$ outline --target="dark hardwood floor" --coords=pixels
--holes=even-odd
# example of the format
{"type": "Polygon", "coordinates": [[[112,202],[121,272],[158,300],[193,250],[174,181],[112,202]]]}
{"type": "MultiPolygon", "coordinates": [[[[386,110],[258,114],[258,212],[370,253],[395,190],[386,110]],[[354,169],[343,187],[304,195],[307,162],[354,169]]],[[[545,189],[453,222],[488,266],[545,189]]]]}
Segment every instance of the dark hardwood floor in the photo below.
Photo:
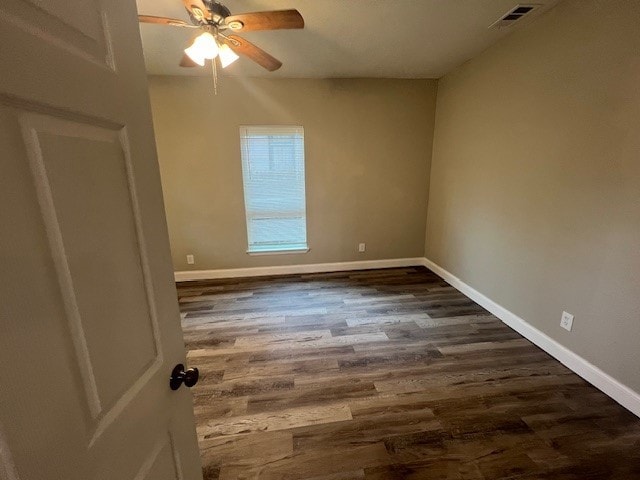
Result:
{"type": "Polygon", "coordinates": [[[411,268],[183,283],[178,285],[189,364],[200,368],[201,380],[192,390],[205,479],[496,479],[640,479],[640,420],[429,271],[420,267],[411,268]]]}

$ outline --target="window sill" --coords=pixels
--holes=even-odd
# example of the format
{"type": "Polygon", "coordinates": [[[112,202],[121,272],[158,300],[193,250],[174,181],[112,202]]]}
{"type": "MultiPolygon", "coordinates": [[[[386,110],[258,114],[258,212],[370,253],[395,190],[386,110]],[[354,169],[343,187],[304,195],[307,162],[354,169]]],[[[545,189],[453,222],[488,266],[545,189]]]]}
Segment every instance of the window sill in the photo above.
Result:
{"type": "Polygon", "coordinates": [[[278,250],[247,250],[246,253],[252,256],[274,255],[293,254],[300,254],[309,252],[309,247],[305,248],[286,249],[278,250]]]}

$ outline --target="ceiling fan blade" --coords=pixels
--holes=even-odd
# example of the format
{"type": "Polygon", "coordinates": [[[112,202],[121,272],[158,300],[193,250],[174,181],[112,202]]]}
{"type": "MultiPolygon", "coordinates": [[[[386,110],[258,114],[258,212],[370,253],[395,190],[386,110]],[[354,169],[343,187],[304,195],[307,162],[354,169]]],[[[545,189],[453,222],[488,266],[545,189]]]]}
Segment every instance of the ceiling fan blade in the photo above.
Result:
{"type": "Polygon", "coordinates": [[[226,44],[237,54],[246,56],[264,68],[270,71],[274,71],[278,69],[282,66],[281,62],[273,57],[263,50],[240,36],[234,35],[228,35],[230,36],[221,37],[226,44]]]}
{"type": "Polygon", "coordinates": [[[173,26],[188,27],[195,27],[181,20],[171,18],[154,16],[146,15],[138,15],[138,19],[140,23],[160,24],[173,26]]]}
{"type": "Polygon", "coordinates": [[[182,0],[185,7],[197,20],[201,21],[201,19],[211,19],[211,13],[206,6],[202,0],[182,0]]]}
{"type": "Polygon", "coordinates": [[[196,63],[185,53],[182,58],[179,64],[182,67],[196,67],[201,66],[196,63]]]}
{"type": "Polygon", "coordinates": [[[274,30],[281,29],[299,29],[304,28],[304,20],[300,13],[295,9],[287,10],[260,12],[256,12],[227,16],[224,23],[232,30],[237,31],[274,30]]]}

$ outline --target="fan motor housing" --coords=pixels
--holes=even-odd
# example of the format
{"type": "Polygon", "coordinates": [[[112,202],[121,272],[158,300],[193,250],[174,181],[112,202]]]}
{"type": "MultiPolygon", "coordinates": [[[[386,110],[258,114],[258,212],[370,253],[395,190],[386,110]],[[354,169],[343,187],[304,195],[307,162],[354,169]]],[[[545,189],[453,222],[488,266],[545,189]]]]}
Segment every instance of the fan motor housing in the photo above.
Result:
{"type": "Polygon", "coordinates": [[[230,10],[225,6],[215,1],[209,0],[202,0],[211,13],[213,22],[217,24],[223,21],[227,17],[231,14],[230,10]]]}

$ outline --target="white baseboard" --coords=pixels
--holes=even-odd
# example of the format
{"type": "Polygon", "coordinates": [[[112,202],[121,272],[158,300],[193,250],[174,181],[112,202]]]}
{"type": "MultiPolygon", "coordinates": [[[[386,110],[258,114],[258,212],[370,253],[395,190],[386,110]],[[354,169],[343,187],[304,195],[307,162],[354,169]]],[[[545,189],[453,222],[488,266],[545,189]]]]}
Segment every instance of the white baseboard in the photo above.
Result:
{"type": "Polygon", "coordinates": [[[416,257],[414,258],[406,258],[344,262],[312,264],[280,266],[206,270],[182,271],[174,272],[175,280],[180,281],[203,280],[229,278],[252,277],[293,274],[317,273],[373,269],[416,266],[420,266],[424,264],[424,257],[416,257]]]}
{"type": "Polygon", "coordinates": [[[565,347],[521,318],[484,295],[451,273],[427,258],[423,258],[423,265],[441,277],[452,286],[492,313],[510,327],[561,362],[571,370],[609,396],[631,412],[640,417],[640,394],[629,388],[583,358],[565,347]]]}

